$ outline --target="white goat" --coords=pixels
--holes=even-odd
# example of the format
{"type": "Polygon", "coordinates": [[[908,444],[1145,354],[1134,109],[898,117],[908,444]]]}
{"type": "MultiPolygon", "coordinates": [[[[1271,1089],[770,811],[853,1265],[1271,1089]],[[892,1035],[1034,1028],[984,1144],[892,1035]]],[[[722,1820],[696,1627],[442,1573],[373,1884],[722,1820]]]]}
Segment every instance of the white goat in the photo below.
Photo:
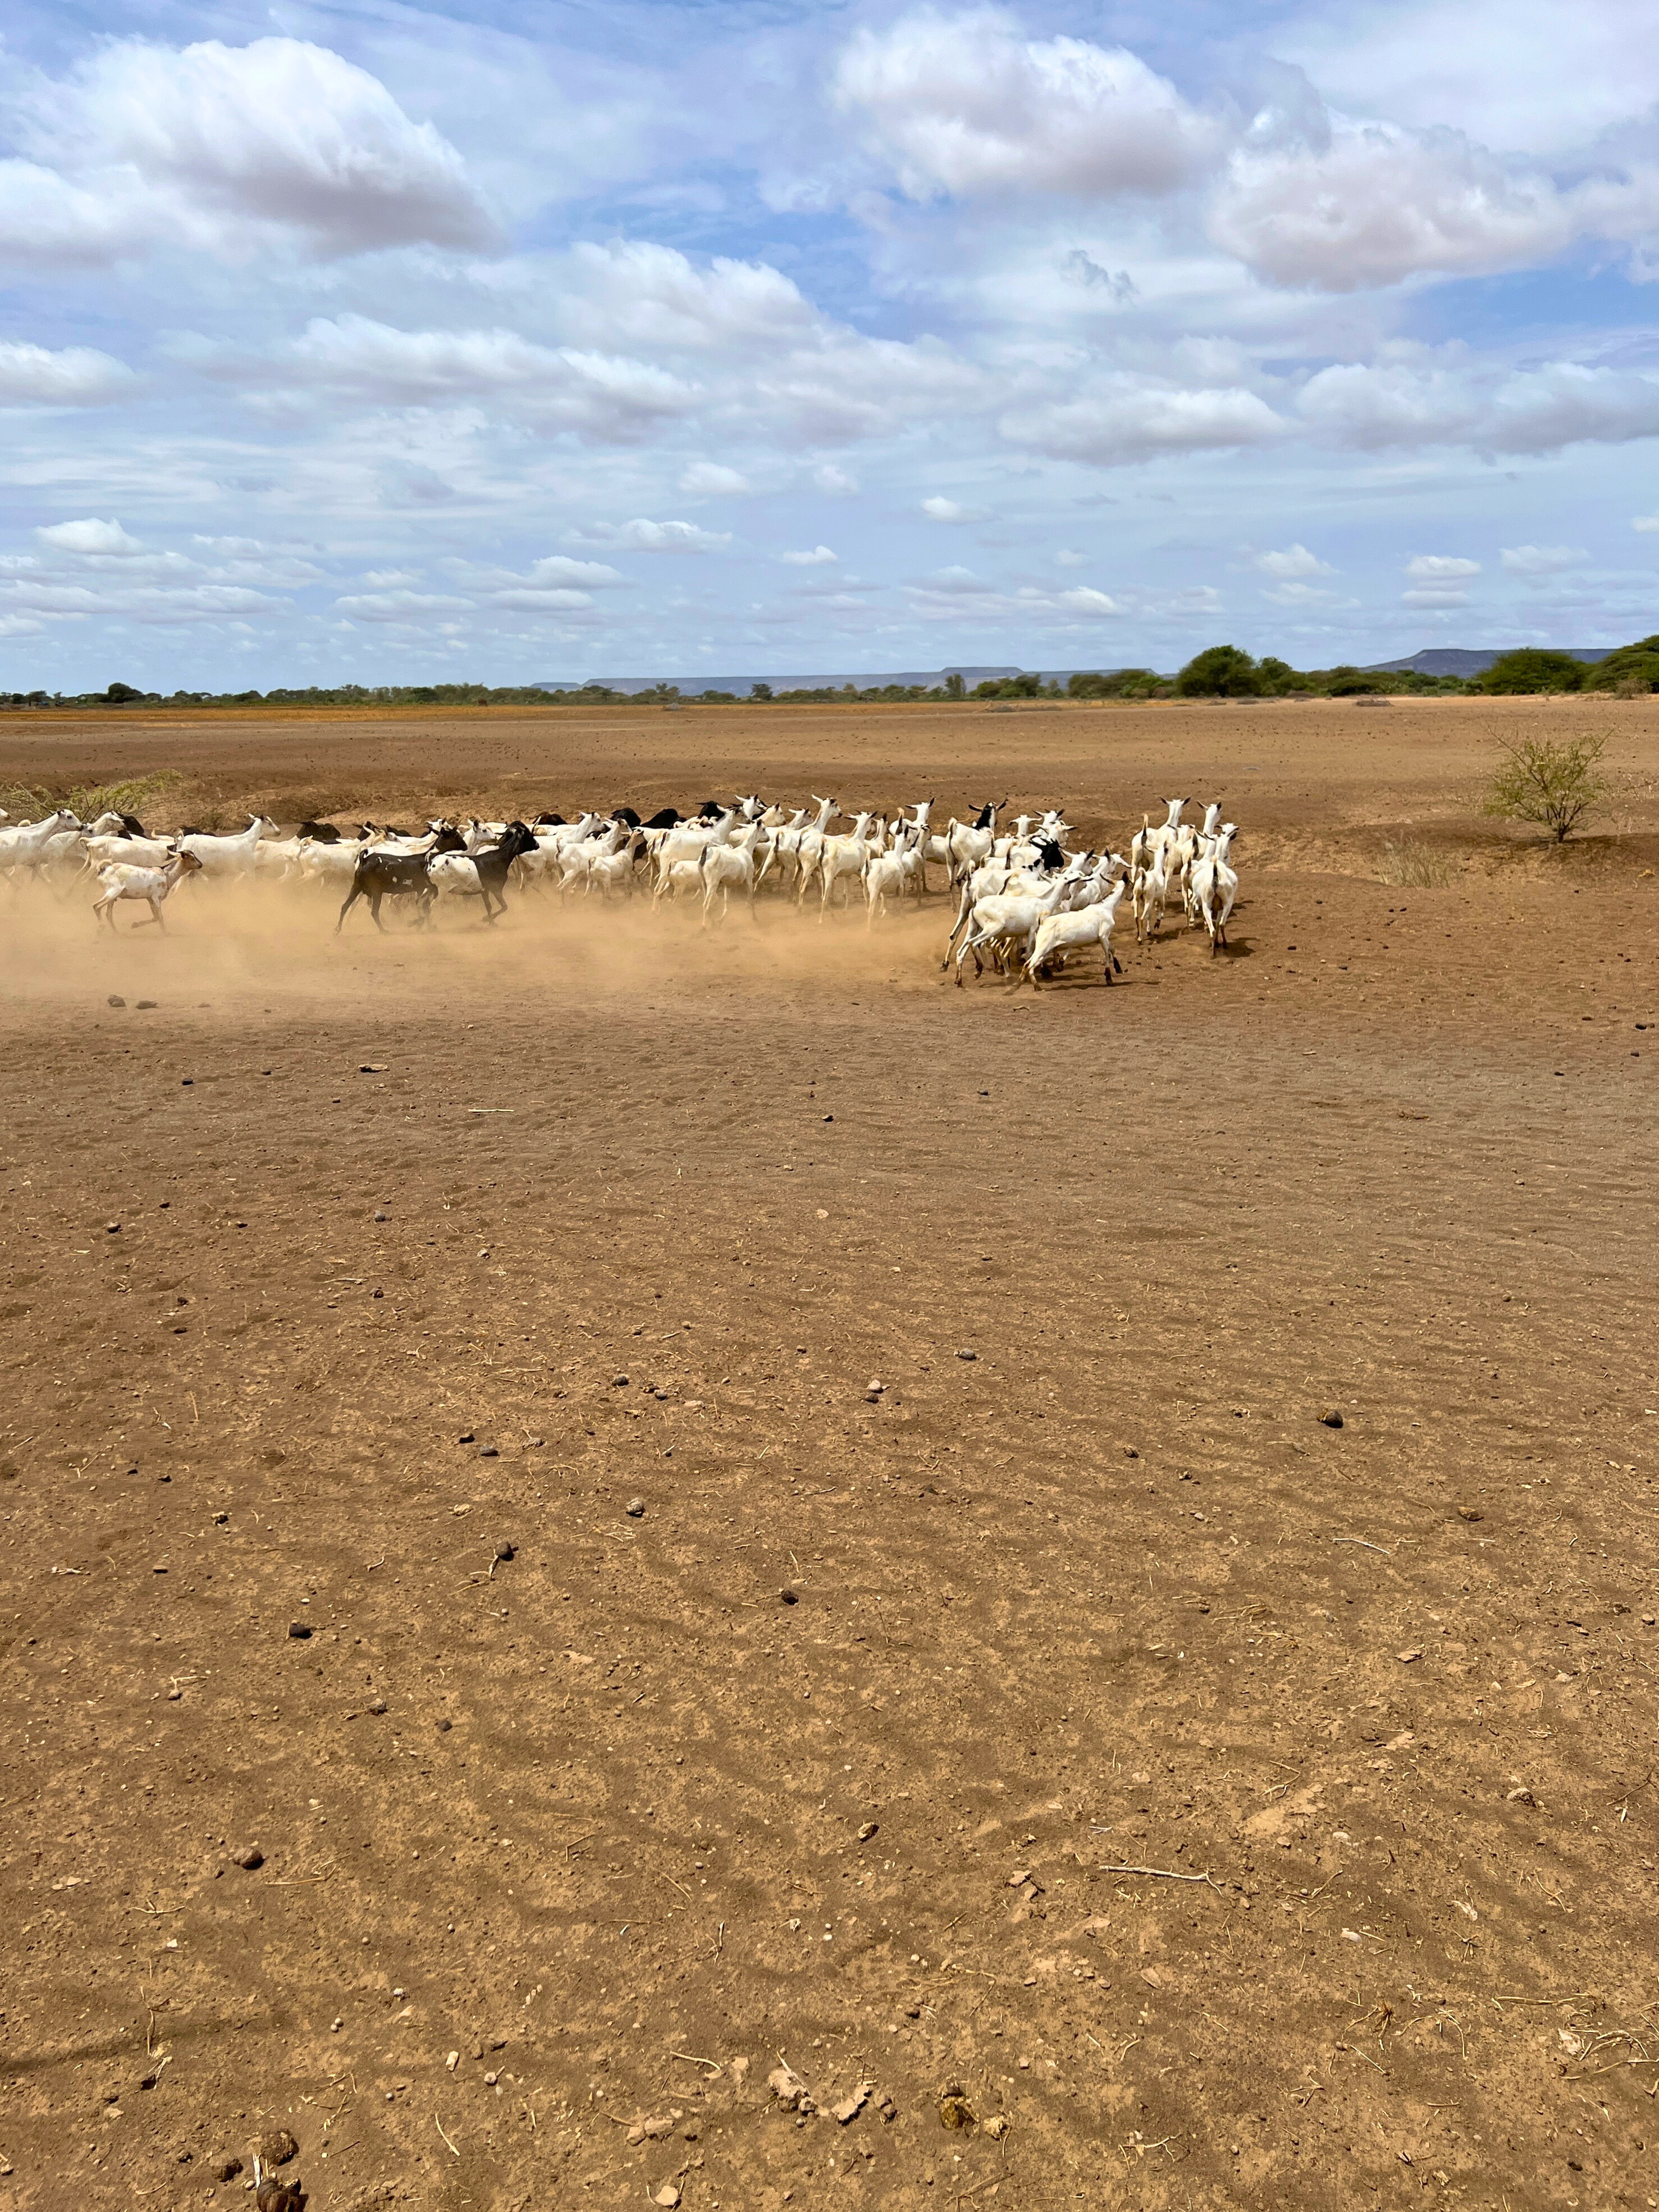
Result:
{"type": "Polygon", "coordinates": [[[1047,915],[1037,926],[1024,971],[1035,989],[1043,968],[1091,944],[1099,944],[1103,955],[1105,983],[1111,985],[1115,968],[1121,971],[1111,948],[1112,933],[1127,884],[1121,878],[1106,896],[1070,911],[1047,915]]]}
{"type": "Polygon", "coordinates": [[[247,874],[254,868],[254,849],[264,836],[276,835],[279,825],[255,814],[246,831],[232,836],[196,832],[178,840],[178,850],[191,854],[207,875],[228,878],[247,874]]]}
{"type": "MultiPolygon", "coordinates": [[[[191,854],[181,851],[162,868],[140,867],[118,863],[108,864],[99,872],[100,892],[92,908],[95,918],[113,927],[113,908],[123,900],[143,901],[150,906],[150,919],[165,933],[161,904],[185,874],[202,870],[202,862],[191,854]]],[[[134,927],[146,926],[141,920],[134,927]]]]}
{"type": "Polygon", "coordinates": [[[1208,852],[1195,864],[1193,878],[1193,895],[1209,935],[1212,954],[1227,946],[1226,927],[1237,893],[1237,875],[1230,865],[1229,855],[1237,825],[1224,824],[1208,852]]]}

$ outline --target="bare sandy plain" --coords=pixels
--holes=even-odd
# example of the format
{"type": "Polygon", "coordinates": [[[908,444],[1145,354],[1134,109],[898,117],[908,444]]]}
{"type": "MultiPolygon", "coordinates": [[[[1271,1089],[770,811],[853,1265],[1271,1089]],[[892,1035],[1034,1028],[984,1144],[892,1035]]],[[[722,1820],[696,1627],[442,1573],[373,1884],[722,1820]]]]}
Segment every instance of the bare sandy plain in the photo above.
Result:
{"type": "Polygon", "coordinates": [[[1063,803],[1091,842],[1176,791],[1226,801],[1243,889],[1227,959],[1175,927],[1119,983],[956,989],[939,973],[945,902],[866,934],[860,916],[728,921],[516,900],[505,923],[331,934],[332,901],[184,885],[158,933],[95,934],[86,893],[0,892],[0,1652],[3,1652],[0,2206],[240,2205],[259,2138],[287,2129],[313,2208],[837,2207],[1650,2207],[1659,2196],[1655,1704],[1659,1587],[1654,1188],[1659,1022],[1659,701],[1236,708],[567,709],[539,714],[15,717],[0,723],[0,781],[59,786],[173,769],[158,818],[656,805],[743,787],[797,800],[1063,803]],[[1608,729],[1618,788],[1595,832],[1559,852],[1477,811],[1498,738],[1539,723],[1608,729]],[[768,2089],[787,2065],[812,2110],[768,2089]]]}

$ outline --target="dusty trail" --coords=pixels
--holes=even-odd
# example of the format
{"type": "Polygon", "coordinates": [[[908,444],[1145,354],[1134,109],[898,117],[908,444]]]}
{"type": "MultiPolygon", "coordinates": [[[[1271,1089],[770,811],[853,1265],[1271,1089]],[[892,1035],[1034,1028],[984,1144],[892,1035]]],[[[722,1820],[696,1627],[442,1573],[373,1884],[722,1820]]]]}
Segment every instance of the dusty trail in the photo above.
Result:
{"type": "MultiPolygon", "coordinates": [[[[1652,2191],[1655,1558],[1652,1209],[1659,935],[1641,833],[1548,867],[1475,844],[1459,726],[1433,833],[1474,854],[1444,888],[1404,890],[1358,872],[1401,787],[1353,782],[1345,874],[1297,864],[1293,800],[1248,822],[1237,957],[1212,963],[1191,939],[1127,959],[1122,987],[955,990],[937,974],[941,915],[892,927],[514,910],[501,929],[329,937],[328,901],[174,902],[173,933],[99,945],[76,905],[0,907],[6,1370],[0,1382],[9,1954],[0,2204],[242,2202],[211,2163],[287,2125],[314,2207],[613,2203],[675,2185],[687,2204],[1073,2205],[1642,2205],[1652,2191]],[[823,2106],[873,2083],[856,2118],[783,2114],[764,2086],[781,2052],[823,2106]],[[938,2100],[959,2084],[981,2124],[944,2128],[938,2100]]],[[[1209,736],[1199,713],[1168,723],[1170,762],[1209,736]]],[[[1347,774],[1310,738],[1301,776],[1347,774]]]]}

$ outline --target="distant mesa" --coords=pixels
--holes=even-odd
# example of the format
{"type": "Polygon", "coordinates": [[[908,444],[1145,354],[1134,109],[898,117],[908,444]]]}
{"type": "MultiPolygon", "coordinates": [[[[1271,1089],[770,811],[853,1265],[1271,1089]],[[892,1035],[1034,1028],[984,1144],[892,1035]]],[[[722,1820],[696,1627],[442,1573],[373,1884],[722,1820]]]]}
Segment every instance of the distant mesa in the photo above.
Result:
{"type": "Polygon", "coordinates": [[[774,692],[854,688],[862,690],[887,685],[941,689],[950,676],[959,676],[969,691],[980,683],[1007,681],[1026,674],[1037,674],[1043,683],[1066,683],[1076,670],[1030,672],[1009,665],[992,666],[951,666],[937,671],[751,677],[591,678],[581,682],[547,681],[535,683],[533,689],[551,693],[579,691],[586,688],[604,689],[625,696],[671,689],[689,698],[715,691],[746,698],[763,683],[774,692]]]}
{"type": "MultiPolygon", "coordinates": [[[[1513,647],[1487,649],[1436,648],[1424,649],[1411,657],[1369,665],[1365,673],[1411,673],[1435,678],[1451,677],[1465,679],[1483,676],[1513,647]]],[[[1601,662],[1619,648],[1553,648],[1589,665],[1601,662]]]]}

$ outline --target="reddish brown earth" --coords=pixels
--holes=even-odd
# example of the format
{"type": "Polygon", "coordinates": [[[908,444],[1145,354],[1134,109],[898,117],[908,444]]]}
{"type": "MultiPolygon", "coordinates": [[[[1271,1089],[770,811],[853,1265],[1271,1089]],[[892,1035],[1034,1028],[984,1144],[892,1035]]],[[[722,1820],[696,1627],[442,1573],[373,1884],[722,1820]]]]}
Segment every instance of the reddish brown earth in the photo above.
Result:
{"type": "Polygon", "coordinates": [[[389,2207],[1650,2207],[1656,2198],[1655,1101],[1659,1064],[1659,704],[1252,709],[629,711],[394,720],[7,720],[0,777],[50,789],[173,768],[160,819],[249,803],[388,813],[766,793],[1065,800],[1085,836],[1122,837],[1160,793],[1219,794],[1240,824],[1241,906],[1226,960],[1186,934],[1040,994],[941,978],[942,902],[867,935],[861,923],[538,908],[385,936],[302,894],[179,890],[168,934],[94,935],[85,890],[0,891],[1,1648],[3,1651],[0,2207],[240,2205],[258,2138],[285,2127],[314,2212],[389,2207]],[[1618,787],[1595,834],[1555,854],[1475,811],[1496,737],[1546,717],[1610,727],[1618,787]],[[786,2112],[766,2078],[786,2063],[821,2110],[786,2112]]]}

